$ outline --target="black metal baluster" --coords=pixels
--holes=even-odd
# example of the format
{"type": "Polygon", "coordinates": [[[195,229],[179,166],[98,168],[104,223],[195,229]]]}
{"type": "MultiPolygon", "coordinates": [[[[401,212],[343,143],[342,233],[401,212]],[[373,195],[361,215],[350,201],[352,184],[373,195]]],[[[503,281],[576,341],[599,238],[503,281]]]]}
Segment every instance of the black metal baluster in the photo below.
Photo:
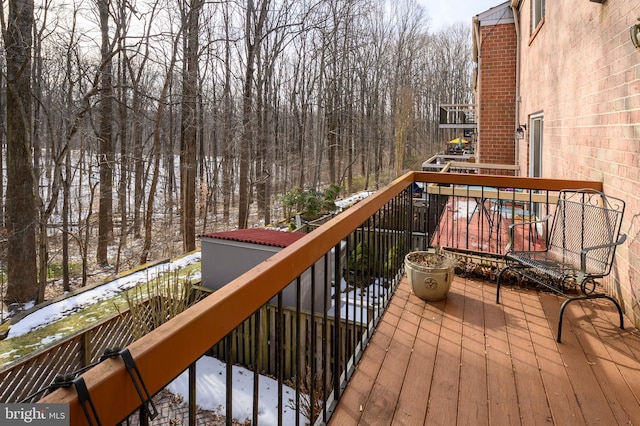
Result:
{"type": "Polygon", "coordinates": [[[301,278],[299,275],[296,280],[296,315],[295,352],[296,357],[295,362],[295,389],[296,393],[295,404],[295,412],[296,418],[295,422],[296,426],[299,426],[300,414],[301,370],[301,316],[301,278]]]}
{"type": "Polygon", "coordinates": [[[262,307],[256,311],[252,317],[254,321],[254,336],[253,341],[254,345],[253,350],[253,390],[252,425],[258,425],[259,405],[259,394],[260,366],[262,362],[261,356],[262,356],[260,349],[260,342],[262,341],[261,326],[261,313],[262,307]]]}
{"type": "MultiPolygon", "coordinates": [[[[327,381],[327,374],[332,371],[330,368],[330,354],[328,354],[327,342],[328,336],[328,311],[330,307],[330,294],[331,288],[330,284],[329,267],[330,263],[329,258],[329,253],[324,255],[324,287],[322,325],[322,354],[321,358],[322,364],[322,395],[324,403],[323,406],[323,422],[327,422],[329,413],[327,403],[328,398],[327,381]]],[[[340,258],[341,242],[334,247],[334,274],[340,269],[340,258]]],[[[334,292],[338,292],[338,286],[334,282],[334,292]]]]}
{"type": "MultiPolygon", "coordinates": [[[[336,264],[340,266],[335,268],[335,283],[336,287],[334,293],[334,309],[335,315],[333,329],[333,369],[332,367],[334,400],[337,401],[340,397],[340,382],[341,362],[340,358],[341,328],[340,322],[341,310],[341,277],[340,270],[341,268],[339,255],[335,252],[336,264]]],[[[344,266],[347,276],[349,272],[348,269],[351,257],[349,239],[351,238],[348,237],[345,244],[347,259],[346,265],[344,266]]]]}
{"type": "Polygon", "coordinates": [[[225,399],[226,397],[226,411],[225,409],[226,423],[228,426],[232,426],[233,416],[233,405],[232,401],[233,395],[233,371],[232,348],[232,341],[233,331],[225,336],[225,352],[226,392],[225,399]]]}
{"type": "Polygon", "coordinates": [[[285,351],[283,339],[283,298],[282,291],[279,291],[277,298],[277,302],[278,308],[276,332],[277,338],[276,347],[277,357],[276,364],[277,368],[278,394],[278,425],[281,426],[283,423],[283,419],[282,415],[284,407],[283,394],[283,374],[285,351]]]}
{"type": "Polygon", "coordinates": [[[316,286],[316,268],[314,263],[311,267],[311,281],[310,285],[311,295],[311,303],[310,308],[311,312],[310,321],[311,332],[310,343],[305,360],[308,360],[309,368],[310,372],[309,377],[309,393],[308,397],[310,410],[309,415],[310,416],[309,421],[313,425],[317,417],[315,399],[318,398],[316,394],[316,370],[317,366],[316,359],[316,339],[317,335],[316,324],[316,308],[315,304],[316,286]]]}
{"type": "Polygon", "coordinates": [[[196,426],[197,422],[197,383],[196,385],[197,373],[196,362],[189,365],[188,372],[188,391],[189,395],[188,402],[188,421],[190,426],[196,426]]]}

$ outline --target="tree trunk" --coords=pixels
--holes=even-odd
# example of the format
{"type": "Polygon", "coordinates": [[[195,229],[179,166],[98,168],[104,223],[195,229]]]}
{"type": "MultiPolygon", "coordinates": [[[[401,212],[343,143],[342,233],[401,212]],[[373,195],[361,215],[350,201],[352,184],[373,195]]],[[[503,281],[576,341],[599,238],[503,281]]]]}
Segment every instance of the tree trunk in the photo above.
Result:
{"type": "Polygon", "coordinates": [[[154,120],[153,145],[152,155],[154,156],[153,161],[153,173],[147,201],[147,207],[144,220],[145,230],[145,234],[142,252],[140,258],[140,264],[145,264],[148,260],[148,256],[151,249],[152,237],[153,207],[159,178],[160,168],[160,164],[162,129],[162,120],[164,120],[167,95],[176,61],[176,57],[181,30],[180,33],[176,35],[173,41],[173,46],[172,55],[158,101],[158,106],[154,120]]]}
{"type": "MultiPolygon", "coordinates": [[[[120,125],[119,131],[120,151],[119,157],[120,167],[120,173],[118,185],[118,202],[120,218],[120,231],[118,249],[115,270],[116,274],[120,270],[121,255],[123,248],[127,246],[128,228],[128,210],[127,206],[128,194],[127,188],[129,179],[128,130],[128,99],[126,86],[127,84],[127,76],[125,62],[125,55],[123,49],[119,62],[118,85],[120,89],[120,96],[118,113],[120,125]]],[[[124,12],[121,12],[121,19],[124,19],[124,12]]]]}
{"type": "MultiPolygon", "coordinates": [[[[4,150],[2,147],[6,147],[6,112],[5,108],[6,104],[5,99],[5,94],[0,94],[0,118],[1,116],[0,125],[0,176],[5,175],[4,150]]],[[[5,213],[5,189],[4,185],[0,185],[0,228],[6,228],[5,213]]],[[[5,76],[0,73],[0,87],[4,87],[5,76]]]]}
{"type": "Polygon", "coordinates": [[[247,9],[245,25],[245,38],[247,55],[243,91],[242,121],[243,125],[240,146],[239,195],[238,218],[238,228],[243,229],[248,227],[248,221],[251,189],[249,180],[250,148],[253,139],[252,122],[253,92],[253,80],[256,58],[259,51],[270,0],[262,0],[259,16],[255,19],[255,9],[253,0],[247,0],[247,9]]]}
{"type": "Polygon", "coordinates": [[[144,161],[142,157],[143,153],[142,132],[142,123],[143,115],[141,97],[137,83],[132,96],[132,108],[134,116],[132,134],[133,159],[134,165],[134,205],[133,230],[135,238],[140,238],[141,232],[142,217],[141,212],[144,196],[144,161]]]}
{"type": "Polygon", "coordinates": [[[232,146],[232,120],[233,114],[231,94],[231,81],[232,75],[231,52],[230,16],[229,11],[229,4],[225,2],[224,7],[225,49],[225,59],[224,64],[225,68],[224,75],[225,73],[223,92],[223,112],[222,135],[222,157],[221,161],[222,175],[223,209],[223,219],[225,223],[229,225],[232,188],[233,183],[232,174],[233,151],[232,146]]]}
{"type": "Polygon", "coordinates": [[[183,250],[187,252],[195,250],[196,220],[196,186],[197,164],[197,138],[198,134],[197,123],[198,55],[199,14],[202,4],[201,0],[192,0],[186,17],[187,21],[184,75],[182,84],[181,145],[180,157],[181,167],[181,194],[182,220],[181,225],[183,241],[183,250]]]}
{"type": "Polygon", "coordinates": [[[63,289],[66,293],[71,290],[70,285],[69,250],[69,237],[70,223],[69,225],[70,210],[69,206],[71,199],[70,200],[71,178],[71,159],[68,152],[65,159],[65,170],[64,179],[62,179],[63,191],[62,224],[62,261],[63,283],[63,289]]]}
{"type": "MultiPolygon", "coordinates": [[[[47,224],[50,216],[46,214],[43,200],[47,195],[47,187],[40,191],[42,171],[41,168],[43,162],[41,158],[42,147],[41,134],[41,103],[36,101],[33,107],[33,155],[36,204],[40,208],[39,217],[39,228],[37,241],[38,247],[38,269],[40,272],[38,276],[38,290],[36,300],[36,304],[43,303],[45,296],[45,289],[47,281],[48,263],[47,224]]],[[[42,56],[42,31],[35,31],[33,50],[32,85],[32,90],[34,99],[43,99],[42,78],[43,59],[42,56]]],[[[55,138],[51,137],[51,144],[47,144],[47,153],[56,152],[55,143],[55,138]],[[50,145],[53,149],[48,149],[50,145]]],[[[50,156],[48,154],[45,159],[45,165],[47,176],[51,177],[50,169],[48,164],[50,156]]],[[[51,192],[55,190],[50,187],[48,188],[51,192]]],[[[58,179],[57,175],[51,181],[58,179]]],[[[46,21],[41,24],[46,26],[46,21]]],[[[55,186],[54,182],[51,186],[55,186]]]]}
{"type": "Polygon", "coordinates": [[[8,270],[8,284],[6,298],[7,303],[23,303],[36,299],[38,290],[37,275],[35,229],[38,218],[35,202],[35,186],[32,156],[32,127],[31,70],[31,51],[34,5],[32,0],[10,0],[8,21],[4,42],[6,54],[7,74],[7,101],[6,105],[7,127],[7,218],[8,244],[7,250],[8,270]]]}
{"type": "Polygon", "coordinates": [[[108,246],[113,240],[113,202],[112,198],[113,182],[114,152],[112,137],[113,128],[112,75],[112,69],[111,48],[109,40],[109,0],[98,0],[97,4],[100,18],[101,36],[101,51],[102,69],[100,78],[101,86],[99,109],[99,127],[98,131],[99,149],[98,158],[100,181],[98,223],[98,242],[96,256],[97,263],[101,266],[108,266],[108,246]]]}

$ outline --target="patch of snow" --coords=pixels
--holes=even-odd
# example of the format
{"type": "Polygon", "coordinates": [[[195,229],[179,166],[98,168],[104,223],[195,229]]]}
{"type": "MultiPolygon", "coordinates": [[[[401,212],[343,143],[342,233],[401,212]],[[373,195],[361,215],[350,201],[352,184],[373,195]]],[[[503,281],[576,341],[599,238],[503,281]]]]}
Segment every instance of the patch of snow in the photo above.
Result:
{"type": "MultiPolygon", "coordinates": [[[[17,349],[13,349],[11,350],[0,354],[0,359],[9,358],[13,357],[14,358],[15,358],[14,354],[17,354],[18,350],[17,349]]],[[[19,356],[18,354],[17,356],[19,356]]]]}
{"type": "Polygon", "coordinates": [[[357,193],[347,198],[335,201],[336,206],[342,209],[349,207],[357,202],[362,200],[366,198],[374,193],[374,191],[362,191],[364,192],[357,193]]]}
{"type": "MultiPolygon", "coordinates": [[[[340,286],[341,299],[340,306],[340,318],[355,322],[362,324],[368,323],[369,319],[368,317],[369,309],[382,308],[382,303],[385,296],[389,297],[389,289],[386,288],[382,280],[376,279],[374,283],[365,288],[357,287],[349,290],[349,286],[343,277],[340,286]]],[[[336,311],[332,297],[332,305],[327,312],[328,317],[335,317],[336,311]]]]}
{"type": "MultiPolygon", "coordinates": [[[[226,364],[212,357],[204,356],[196,362],[196,387],[197,391],[196,404],[203,409],[213,411],[224,417],[226,408],[226,364]]],[[[233,396],[232,400],[233,418],[242,423],[247,419],[252,420],[253,400],[253,372],[242,367],[232,366],[233,396]]],[[[260,425],[278,425],[278,381],[264,376],[259,376],[258,403],[258,419],[260,425]]],[[[296,424],[295,417],[295,410],[288,405],[295,407],[296,392],[293,388],[283,385],[283,407],[282,412],[283,424],[288,425],[296,424]]],[[[166,387],[169,391],[183,397],[184,401],[188,401],[188,372],[186,371],[166,387]]],[[[308,423],[306,418],[300,414],[300,424],[308,423]]]]}
{"type": "Polygon", "coordinates": [[[52,343],[63,337],[63,334],[56,334],[54,335],[48,336],[44,338],[40,341],[38,345],[46,345],[50,343],[52,343]]]}
{"type": "Polygon", "coordinates": [[[161,274],[174,271],[200,261],[200,252],[196,252],[172,262],[157,265],[114,280],[99,286],[89,291],[82,292],[76,295],[48,305],[26,316],[11,326],[7,338],[11,338],[19,336],[59,320],[80,310],[101,301],[109,299],[125,290],[132,288],[139,284],[155,278],[161,274]]]}

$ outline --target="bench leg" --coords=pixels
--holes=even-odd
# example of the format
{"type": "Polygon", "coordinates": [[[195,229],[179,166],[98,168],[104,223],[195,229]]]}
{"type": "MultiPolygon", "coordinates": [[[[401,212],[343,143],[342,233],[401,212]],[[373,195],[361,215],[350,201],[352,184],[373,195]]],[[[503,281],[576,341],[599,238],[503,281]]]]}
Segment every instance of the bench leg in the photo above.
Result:
{"type": "Polygon", "coordinates": [[[558,323],[557,342],[561,343],[562,322],[563,318],[564,311],[567,305],[573,301],[579,300],[583,300],[600,298],[604,298],[610,300],[616,307],[618,311],[619,315],[620,325],[620,329],[624,329],[623,315],[622,312],[621,307],[617,300],[607,295],[603,294],[599,294],[595,295],[586,295],[569,298],[562,303],[560,310],[558,323]]]}
{"type": "Polygon", "coordinates": [[[510,269],[509,265],[500,271],[497,276],[497,283],[496,302],[498,304],[500,304],[500,280],[503,273],[508,269],[510,269]]]}

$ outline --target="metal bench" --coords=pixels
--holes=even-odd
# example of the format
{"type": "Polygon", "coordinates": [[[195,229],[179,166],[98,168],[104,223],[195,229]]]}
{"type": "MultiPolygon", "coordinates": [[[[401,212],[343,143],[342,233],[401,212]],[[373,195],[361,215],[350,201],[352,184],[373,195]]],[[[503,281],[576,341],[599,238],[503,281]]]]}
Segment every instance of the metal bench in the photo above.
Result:
{"type": "Polygon", "coordinates": [[[514,251],[515,227],[522,226],[534,227],[544,223],[548,225],[551,214],[538,221],[511,224],[509,228],[509,242],[505,257],[506,265],[497,275],[497,293],[496,302],[500,304],[500,279],[505,271],[511,270],[555,292],[567,296],[560,309],[558,324],[557,342],[561,342],[562,321],[565,308],[573,301],[600,298],[604,298],[613,302],[619,312],[620,328],[624,328],[622,311],[619,303],[612,297],[596,289],[599,284],[595,281],[610,274],[617,246],[625,241],[627,235],[619,233],[625,206],[624,201],[590,189],[560,191],[551,226],[548,230],[545,249],[530,251],[514,251]]]}

